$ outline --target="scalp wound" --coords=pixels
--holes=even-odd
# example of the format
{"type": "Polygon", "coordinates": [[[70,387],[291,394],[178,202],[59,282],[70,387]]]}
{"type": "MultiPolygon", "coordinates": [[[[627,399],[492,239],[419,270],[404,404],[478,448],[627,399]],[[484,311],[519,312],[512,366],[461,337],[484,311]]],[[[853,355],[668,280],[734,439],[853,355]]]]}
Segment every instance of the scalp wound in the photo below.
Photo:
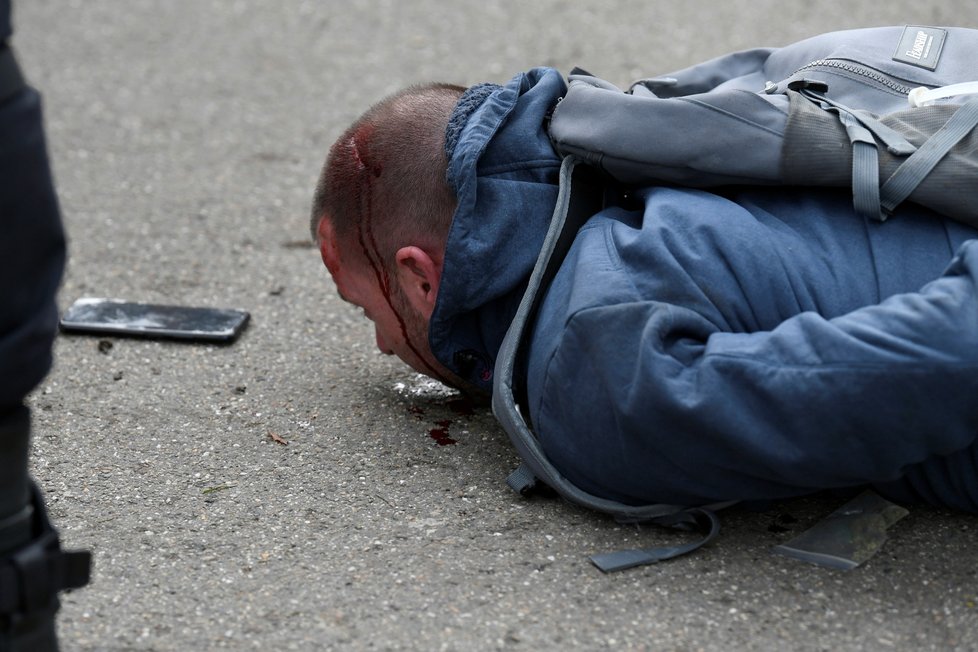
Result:
{"type": "Polygon", "coordinates": [[[364,171],[368,171],[374,177],[380,177],[382,170],[382,166],[370,160],[370,154],[368,144],[374,128],[370,125],[363,125],[353,133],[350,139],[349,145],[351,153],[359,170],[364,171]]]}

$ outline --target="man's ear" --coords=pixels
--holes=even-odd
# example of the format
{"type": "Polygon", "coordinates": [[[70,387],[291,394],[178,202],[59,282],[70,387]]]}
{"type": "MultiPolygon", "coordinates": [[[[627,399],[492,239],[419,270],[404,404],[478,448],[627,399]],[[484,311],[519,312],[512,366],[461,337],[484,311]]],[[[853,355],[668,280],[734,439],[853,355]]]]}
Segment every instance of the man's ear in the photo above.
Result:
{"type": "Polygon", "coordinates": [[[396,252],[395,257],[398,280],[403,291],[411,306],[421,314],[426,320],[430,318],[435,306],[440,281],[441,267],[424,249],[413,245],[403,247],[396,252]]]}

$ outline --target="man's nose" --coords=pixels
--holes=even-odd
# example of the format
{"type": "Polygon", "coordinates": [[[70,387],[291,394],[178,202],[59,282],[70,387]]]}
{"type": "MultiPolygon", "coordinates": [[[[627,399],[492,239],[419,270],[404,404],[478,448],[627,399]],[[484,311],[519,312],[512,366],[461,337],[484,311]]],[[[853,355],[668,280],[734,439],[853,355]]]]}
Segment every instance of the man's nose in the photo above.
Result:
{"type": "Polygon", "coordinates": [[[378,327],[375,326],[376,343],[379,350],[384,354],[388,355],[392,355],[394,352],[387,344],[378,327]]]}

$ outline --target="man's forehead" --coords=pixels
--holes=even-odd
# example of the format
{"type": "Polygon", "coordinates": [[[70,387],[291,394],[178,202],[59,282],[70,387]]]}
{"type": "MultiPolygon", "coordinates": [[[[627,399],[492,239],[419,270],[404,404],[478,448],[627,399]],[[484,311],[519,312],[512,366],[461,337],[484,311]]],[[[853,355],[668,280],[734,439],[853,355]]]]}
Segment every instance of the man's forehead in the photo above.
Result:
{"type": "Polygon", "coordinates": [[[352,270],[344,268],[341,263],[340,255],[340,251],[335,242],[331,240],[322,239],[320,244],[322,259],[332,279],[338,295],[340,299],[347,303],[357,306],[360,306],[349,293],[349,288],[344,289],[346,285],[350,282],[350,277],[352,270]]]}
{"type": "Polygon", "coordinates": [[[332,225],[328,219],[324,217],[319,224],[318,233],[321,256],[325,265],[331,274],[335,277],[340,267],[340,260],[339,249],[337,245],[335,231],[332,225]]]}
{"type": "Polygon", "coordinates": [[[350,288],[344,289],[345,282],[349,280],[345,276],[340,273],[339,267],[331,267],[329,263],[327,263],[327,268],[329,271],[336,289],[337,296],[343,301],[356,307],[360,307],[360,304],[348,293],[350,288]]]}
{"type": "Polygon", "coordinates": [[[335,279],[340,269],[340,263],[337,249],[331,242],[325,241],[321,241],[321,256],[326,267],[329,272],[335,279]]]}

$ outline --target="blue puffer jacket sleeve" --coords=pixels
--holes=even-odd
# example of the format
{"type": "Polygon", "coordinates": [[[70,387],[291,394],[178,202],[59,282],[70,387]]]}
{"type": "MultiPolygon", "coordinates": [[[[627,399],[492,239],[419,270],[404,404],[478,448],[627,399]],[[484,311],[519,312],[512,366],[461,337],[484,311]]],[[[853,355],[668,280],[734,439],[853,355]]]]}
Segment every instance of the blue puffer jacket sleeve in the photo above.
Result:
{"type": "Polygon", "coordinates": [[[601,217],[586,226],[545,302],[541,322],[533,337],[528,378],[531,412],[541,443],[558,468],[587,491],[631,503],[701,504],[719,500],[769,499],[870,483],[899,483],[910,470],[938,464],[942,472],[926,474],[939,502],[978,511],[978,480],[972,448],[978,435],[978,240],[965,241],[942,275],[935,263],[955,242],[936,220],[908,220],[889,231],[919,252],[908,260],[886,260],[887,247],[871,232],[853,216],[838,217],[842,204],[825,204],[825,215],[797,201],[795,215],[781,216],[703,195],[676,198],[663,191],[649,199],[644,218],[626,214],[601,217]],[[879,301],[880,269],[901,269],[897,292],[879,301]],[[947,476],[947,458],[964,454],[970,461],[956,478],[947,476]]]}

